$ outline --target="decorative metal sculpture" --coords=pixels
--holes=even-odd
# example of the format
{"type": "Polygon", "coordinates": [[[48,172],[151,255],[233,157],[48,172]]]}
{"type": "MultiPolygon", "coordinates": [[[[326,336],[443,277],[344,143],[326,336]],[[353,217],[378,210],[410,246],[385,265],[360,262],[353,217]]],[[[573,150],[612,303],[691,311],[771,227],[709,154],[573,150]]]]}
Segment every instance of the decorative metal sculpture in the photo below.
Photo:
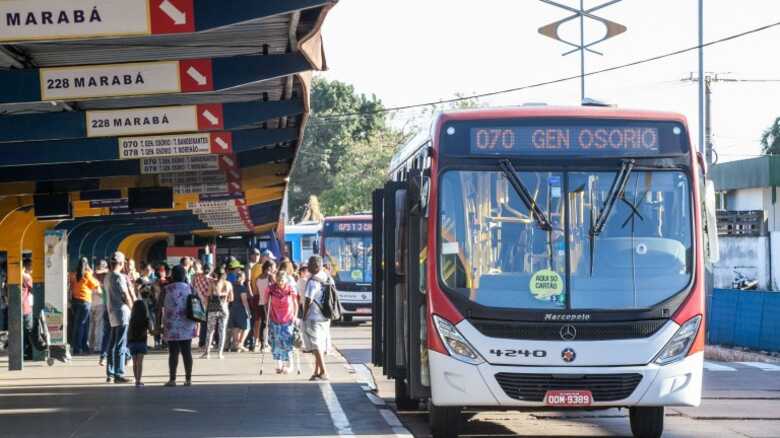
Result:
{"type": "Polygon", "coordinates": [[[551,0],[539,0],[544,3],[564,9],[574,14],[567,17],[539,28],[538,32],[543,35],[556,40],[575,48],[564,53],[563,52],[562,57],[579,51],[581,64],[581,99],[585,101],[585,51],[599,55],[604,54],[590,48],[608,39],[623,33],[627,30],[626,26],[595,15],[592,13],[623,0],[611,0],[596,6],[586,9],[584,7],[584,0],[580,0],[580,4],[579,9],[558,3],[551,0]],[[606,28],[606,32],[605,36],[597,40],[591,42],[585,43],[584,29],[584,20],[586,17],[604,24],[606,28]],[[561,38],[558,31],[561,25],[577,18],[580,20],[580,40],[578,44],[561,38]]]}

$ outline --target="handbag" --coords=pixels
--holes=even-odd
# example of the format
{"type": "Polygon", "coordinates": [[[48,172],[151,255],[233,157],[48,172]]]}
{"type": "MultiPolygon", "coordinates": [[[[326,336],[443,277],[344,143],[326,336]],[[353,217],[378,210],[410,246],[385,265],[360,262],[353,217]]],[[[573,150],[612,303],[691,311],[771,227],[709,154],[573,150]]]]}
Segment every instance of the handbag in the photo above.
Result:
{"type": "Polygon", "coordinates": [[[303,339],[301,331],[297,324],[293,324],[293,347],[299,349],[303,348],[303,339]]]}
{"type": "Polygon", "coordinates": [[[200,298],[191,288],[191,291],[187,298],[187,318],[193,321],[203,323],[207,322],[206,310],[200,298]]]}

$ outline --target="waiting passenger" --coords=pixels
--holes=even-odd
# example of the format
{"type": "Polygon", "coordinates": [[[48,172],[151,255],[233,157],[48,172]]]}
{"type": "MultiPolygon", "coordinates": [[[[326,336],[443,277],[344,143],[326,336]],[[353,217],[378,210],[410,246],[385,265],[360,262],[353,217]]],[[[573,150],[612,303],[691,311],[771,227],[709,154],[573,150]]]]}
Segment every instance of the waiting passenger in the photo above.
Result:
{"type": "Polygon", "coordinates": [[[133,362],[133,372],[135,380],[135,386],[139,387],[143,386],[142,379],[144,355],[148,353],[148,333],[153,330],[154,326],[150,311],[147,303],[143,298],[135,301],[131,314],[128,332],[128,346],[133,362]]]}
{"type": "Polygon", "coordinates": [[[164,291],[163,312],[164,337],[168,344],[169,352],[169,380],[164,386],[175,386],[179,355],[183,358],[185,373],[185,386],[191,386],[193,360],[191,348],[192,338],[196,336],[196,323],[187,317],[187,304],[188,298],[191,293],[191,288],[187,281],[186,271],[182,265],[176,265],[172,271],[171,283],[166,286],[164,291]]]}

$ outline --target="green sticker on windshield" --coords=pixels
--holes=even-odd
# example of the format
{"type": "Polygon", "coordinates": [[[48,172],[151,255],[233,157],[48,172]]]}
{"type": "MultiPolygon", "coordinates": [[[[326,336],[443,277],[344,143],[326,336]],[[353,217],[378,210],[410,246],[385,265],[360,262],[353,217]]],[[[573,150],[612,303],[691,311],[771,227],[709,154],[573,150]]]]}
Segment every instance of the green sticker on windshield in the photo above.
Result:
{"type": "Polygon", "coordinates": [[[534,273],[531,277],[529,287],[531,293],[537,300],[552,302],[562,302],[563,285],[563,281],[560,275],[555,271],[547,269],[543,269],[534,273]]]}
{"type": "Polygon", "coordinates": [[[351,271],[351,276],[352,280],[356,280],[357,281],[362,280],[363,276],[363,272],[360,270],[355,270],[351,271]]]}

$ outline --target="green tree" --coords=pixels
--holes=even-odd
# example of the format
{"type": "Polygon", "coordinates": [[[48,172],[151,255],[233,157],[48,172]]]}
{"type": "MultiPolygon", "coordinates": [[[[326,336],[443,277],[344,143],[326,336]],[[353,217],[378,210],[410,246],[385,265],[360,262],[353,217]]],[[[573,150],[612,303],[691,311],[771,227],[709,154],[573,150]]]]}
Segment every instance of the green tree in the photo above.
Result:
{"type": "Polygon", "coordinates": [[[323,211],[326,216],[351,214],[362,211],[370,211],[372,207],[372,193],[374,189],[382,187],[387,177],[388,167],[393,154],[398,145],[403,143],[406,136],[398,131],[388,129],[380,132],[375,132],[368,138],[350,144],[345,155],[348,159],[343,164],[339,172],[335,177],[333,187],[323,192],[320,197],[323,211]]]}
{"type": "Polygon", "coordinates": [[[773,124],[762,133],[761,140],[762,151],[764,154],[771,155],[780,154],[780,117],[778,117],[774,120],[773,124]]]}
{"type": "Polygon", "coordinates": [[[373,137],[375,133],[386,130],[386,121],[381,101],[375,97],[356,93],[352,86],[338,81],[330,81],[316,77],[312,83],[311,98],[311,115],[305,131],[304,140],[298,152],[298,158],[291,172],[289,199],[290,216],[296,218],[302,215],[310,195],[319,195],[333,187],[335,179],[345,164],[349,164],[348,150],[353,143],[366,140],[373,137]]]}

